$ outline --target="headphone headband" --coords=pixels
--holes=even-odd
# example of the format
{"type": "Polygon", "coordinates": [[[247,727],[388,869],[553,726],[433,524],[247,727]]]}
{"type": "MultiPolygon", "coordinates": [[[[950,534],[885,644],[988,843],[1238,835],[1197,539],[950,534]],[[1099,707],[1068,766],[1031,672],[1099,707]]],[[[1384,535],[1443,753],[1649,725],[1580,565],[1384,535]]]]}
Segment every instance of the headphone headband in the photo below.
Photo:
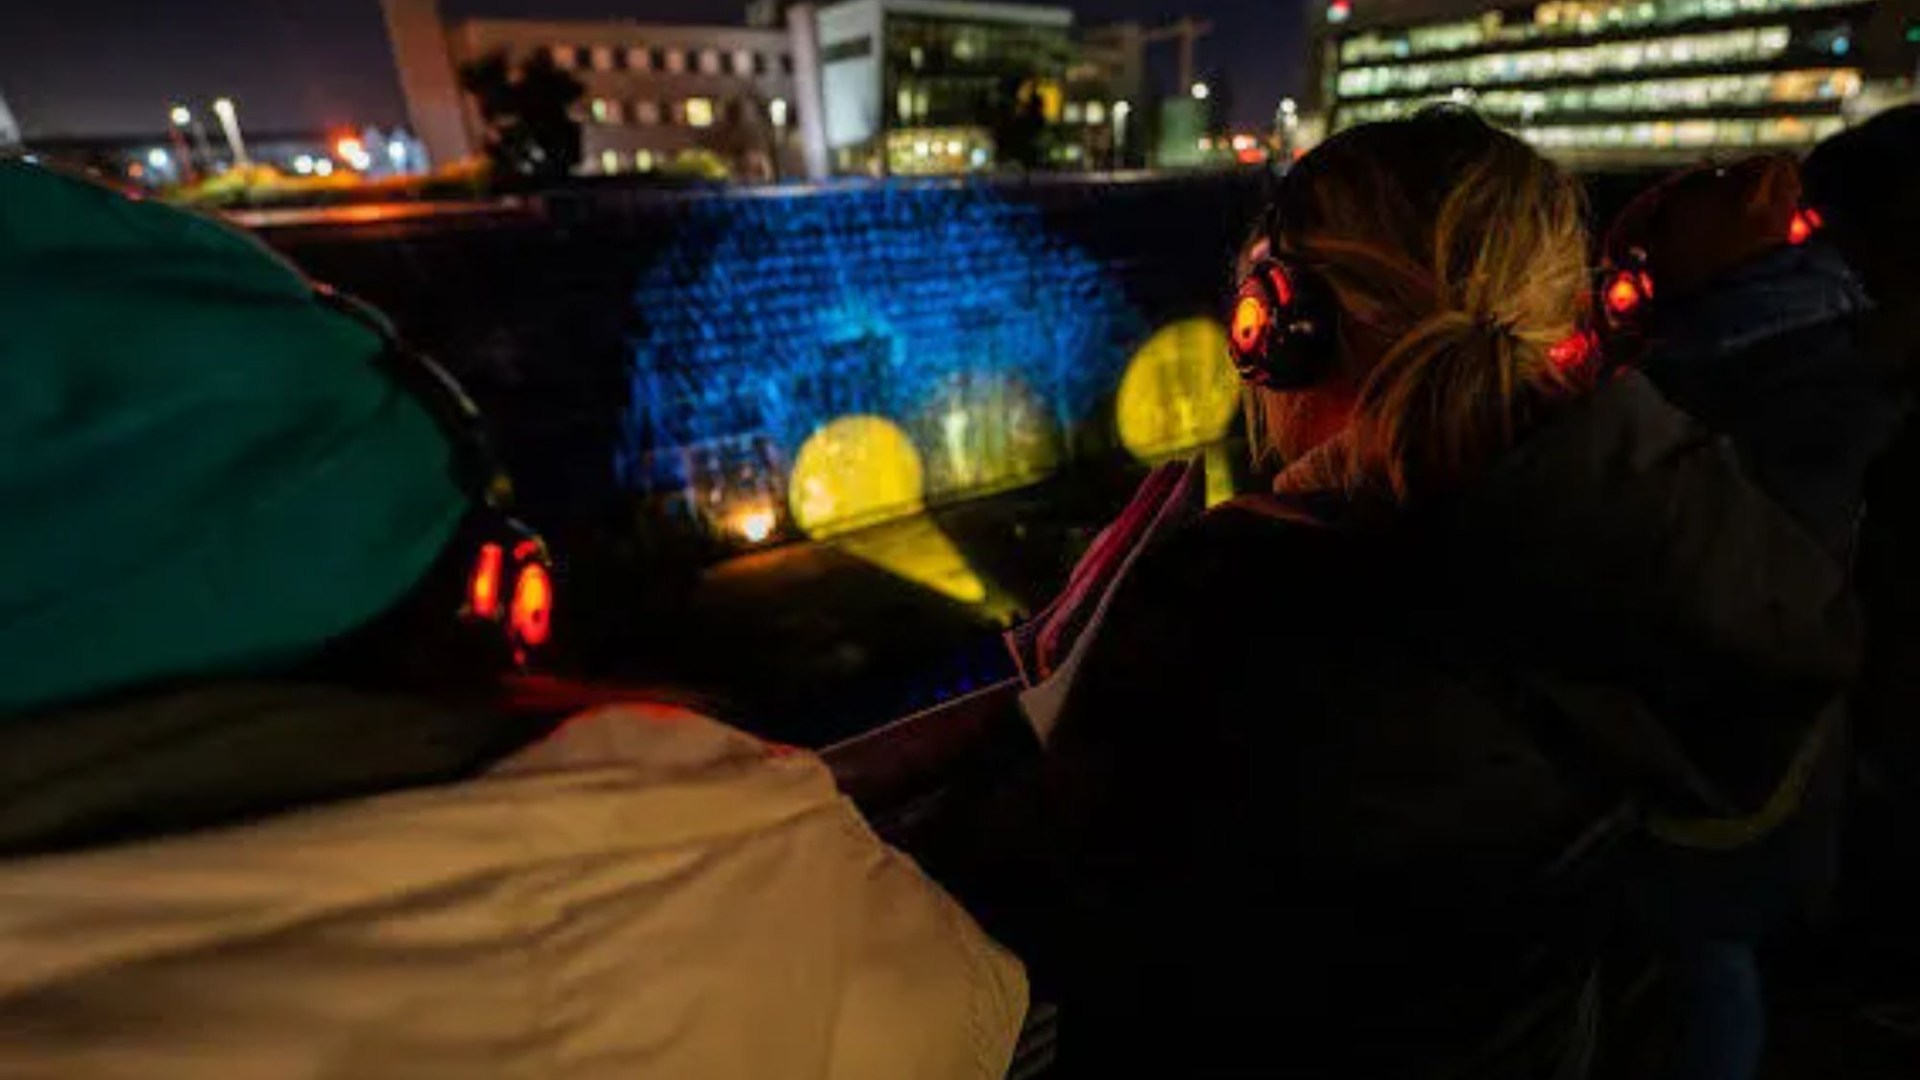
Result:
{"type": "Polygon", "coordinates": [[[383,347],[375,360],[434,420],[453,445],[455,481],[475,502],[472,529],[462,534],[475,553],[459,618],[484,625],[491,634],[503,633],[515,663],[524,664],[529,650],[543,646],[550,637],[553,602],[552,561],[542,536],[512,516],[513,485],[487,433],[483,415],[452,374],[428,356],[406,345],[386,316],[364,301],[323,284],[312,284],[314,295],[322,305],[364,326],[379,337],[383,347]]]}

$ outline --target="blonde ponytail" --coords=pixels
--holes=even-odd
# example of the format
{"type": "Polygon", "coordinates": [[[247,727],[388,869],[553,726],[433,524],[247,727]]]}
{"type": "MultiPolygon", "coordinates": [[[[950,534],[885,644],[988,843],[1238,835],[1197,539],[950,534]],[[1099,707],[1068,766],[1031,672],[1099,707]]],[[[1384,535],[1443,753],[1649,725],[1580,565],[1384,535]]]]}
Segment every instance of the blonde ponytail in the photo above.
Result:
{"type": "MultiPolygon", "coordinates": [[[[1380,489],[1401,500],[1466,479],[1518,438],[1529,402],[1575,390],[1579,375],[1551,362],[1553,347],[1576,332],[1585,314],[1587,245],[1582,198],[1572,179],[1517,140],[1472,119],[1467,130],[1427,131],[1442,124],[1460,130],[1461,119],[1415,120],[1350,129],[1304,160],[1282,242],[1293,255],[1314,266],[1330,285],[1342,310],[1342,366],[1356,393],[1342,459],[1348,487],[1380,489]]],[[[1270,399],[1253,411],[1278,416],[1286,409],[1270,399]]]]}

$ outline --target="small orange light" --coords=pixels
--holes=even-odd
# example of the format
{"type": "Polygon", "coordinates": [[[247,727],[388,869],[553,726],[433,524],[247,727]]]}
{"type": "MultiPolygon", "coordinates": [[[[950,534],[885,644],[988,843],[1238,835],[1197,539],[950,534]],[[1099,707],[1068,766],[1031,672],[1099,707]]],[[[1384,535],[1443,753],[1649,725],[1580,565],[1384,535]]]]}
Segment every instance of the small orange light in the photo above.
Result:
{"type": "Polygon", "coordinates": [[[522,570],[517,581],[510,616],[512,630],[519,641],[530,647],[540,647],[551,637],[552,584],[544,567],[534,563],[522,570]]]}
{"type": "Polygon", "coordinates": [[[1638,308],[1643,300],[1641,289],[1632,276],[1624,271],[1615,275],[1605,290],[1605,303],[1609,311],[1616,315],[1624,316],[1638,308]]]}
{"type": "Polygon", "coordinates": [[[1789,244],[1797,246],[1806,243],[1823,222],[1816,210],[1802,209],[1794,214],[1789,224],[1787,238],[1789,244]]]}
{"type": "Polygon", "coordinates": [[[1231,331],[1234,347],[1242,354],[1250,353],[1258,347],[1269,322],[1269,315],[1265,304],[1256,296],[1243,296],[1235,307],[1231,331]]]}
{"type": "Polygon", "coordinates": [[[1586,332],[1576,332],[1557,343],[1549,350],[1548,357],[1550,363],[1557,369],[1563,372],[1574,372],[1586,366],[1593,352],[1593,341],[1586,332]]]}
{"type": "Polygon", "coordinates": [[[469,609],[473,615],[490,619],[496,617],[499,611],[500,578],[504,556],[501,546],[495,542],[482,545],[469,586],[469,609]]]}
{"type": "Polygon", "coordinates": [[[1269,279],[1278,305],[1283,308],[1289,308],[1294,304],[1295,292],[1292,282],[1283,271],[1276,267],[1269,270],[1269,279]]]}

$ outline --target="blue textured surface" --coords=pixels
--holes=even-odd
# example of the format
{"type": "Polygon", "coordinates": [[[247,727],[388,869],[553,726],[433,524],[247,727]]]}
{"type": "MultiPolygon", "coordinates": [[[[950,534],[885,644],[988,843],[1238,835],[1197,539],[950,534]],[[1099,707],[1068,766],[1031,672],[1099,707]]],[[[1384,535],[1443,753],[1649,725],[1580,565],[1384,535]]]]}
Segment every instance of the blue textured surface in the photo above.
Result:
{"type": "Polygon", "coordinates": [[[727,488],[780,486],[780,470],[812,432],[840,415],[869,414],[894,420],[921,442],[929,438],[925,416],[954,397],[955,382],[1021,387],[1060,433],[1083,421],[1115,386],[1147,327],[1097,262],[1046,232],[1038,212],[973,186],[883,185],[867,188],[700,201],[688,206],[686,218],[642,278],[635,297],[641,325],[633,344],[632,392],[618,470],[625,485],[647,491],[699,490],[717,481],[727,488]]]}

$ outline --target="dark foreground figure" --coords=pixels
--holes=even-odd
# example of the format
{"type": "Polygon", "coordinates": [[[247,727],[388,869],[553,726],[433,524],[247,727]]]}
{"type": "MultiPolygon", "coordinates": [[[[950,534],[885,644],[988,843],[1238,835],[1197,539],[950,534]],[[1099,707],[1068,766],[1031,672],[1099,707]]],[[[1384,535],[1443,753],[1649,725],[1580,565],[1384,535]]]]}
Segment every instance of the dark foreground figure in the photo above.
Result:
{"type": "Polygon", "coordinates": [[[547,639],[555,596],[539,540],[506,517],[508,492],[458,391],[394,342],[377,316],[323,293],[241,233],[16,162],[0,165],[0,656],[0,1074],[7,1077],[274,1080],[296,1077],[692,1077],[988,1080],[1005,1072],[1027,1003],[1023,970],[906,859],[876,840],[815,757],[774,748],[681,708],[500,677],[547,639]]]}
{"type": "Polygon", "coordinates": [[[1085,1076],[1143,1064],[1178,1075],[1474,1076],[1657,1075],[1675,1063],[1626,1059],[1618,1047],[1658,944],[1623,914],[1634,905],[1691,903],[1694,895],[1660,897],[1667,846],[1737,844],[1790,829],[1811,783],[1805,764],[1831,731],[1859,649],[1859,626],[1837,561],[1743,473],[1730,448],[1632,374],[1597,385],[1586,340],[1587,248],[1573,182],[1522,144],[1454,112],[1339,134],[1293,170],[1249,259],[1231,336],[1253,392],[1258,447],[1284,462],[1273,493],[1228,505],[1150,554],[1122,589],[1070,695],[1049,755],[1046,795],[1066,885],[1063,1054],[1085,1076]]]}

